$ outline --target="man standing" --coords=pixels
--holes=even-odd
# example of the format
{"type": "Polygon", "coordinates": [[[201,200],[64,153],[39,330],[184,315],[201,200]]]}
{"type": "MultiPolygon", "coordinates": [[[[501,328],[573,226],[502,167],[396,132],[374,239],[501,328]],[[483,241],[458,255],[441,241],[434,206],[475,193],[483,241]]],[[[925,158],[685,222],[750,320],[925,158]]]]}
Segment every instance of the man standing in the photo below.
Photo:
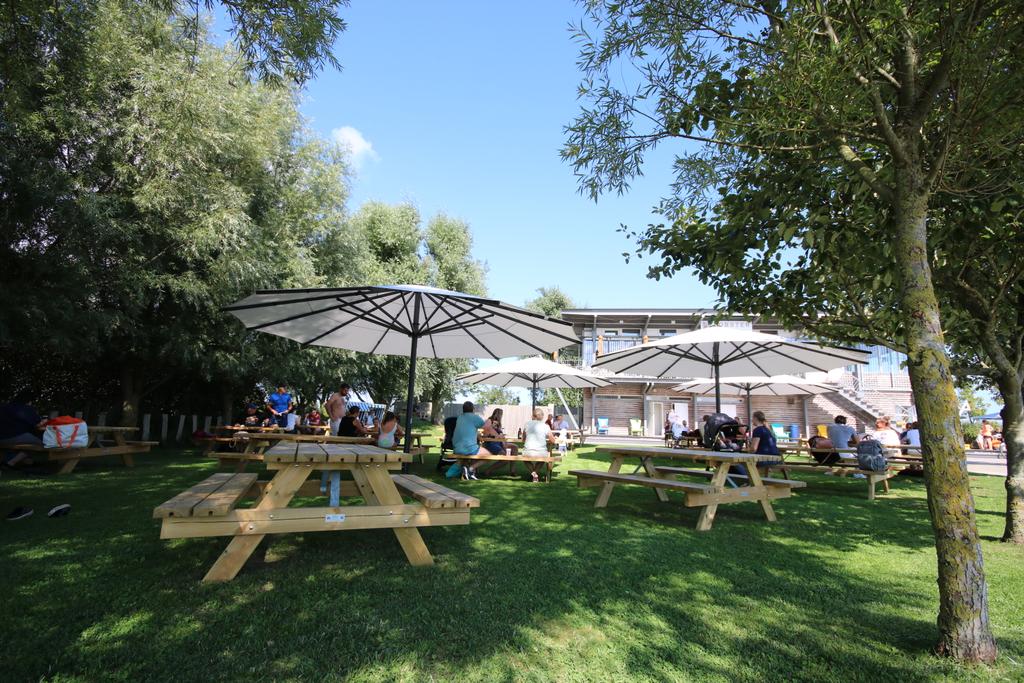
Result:
{"type": "Polygon", "coordinates": [[[267,403],[267,407],[270,412],[273,421],[281,428],[287,428],[288,424],[288,415],[294,408],[292,397],[286,390],[285,385],[279,385],[276,392],[268,396],[267,403]]]}
{"type": "Polygon", "coordinates": [[[351,391],[350,386],[346,383],[342,383],[337,391],[327,400],[326,407],[330,422],[330,434],[336,435],[342,419],[347,413],[349,397],[351,391]]]}

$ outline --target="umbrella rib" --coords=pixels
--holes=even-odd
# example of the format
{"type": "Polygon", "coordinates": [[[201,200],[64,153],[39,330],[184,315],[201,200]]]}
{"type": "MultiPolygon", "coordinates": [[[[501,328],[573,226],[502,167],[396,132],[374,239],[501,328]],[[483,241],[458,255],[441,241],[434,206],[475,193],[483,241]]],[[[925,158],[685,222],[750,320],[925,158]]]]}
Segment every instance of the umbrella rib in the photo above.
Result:
{"type": "MultiPolygon", "coordinates": [[[[354,315],[349,319],[311,339],[300,342],[303,346],[308,346],[319,340],[356,321],[369,318],[369,312],[357,308],[356,310],[363,315],[354,315]]],[[[392,331],[403,331],[401,329],[392,331]]],[[[380,322],[370,319],[374,322],[380,322]]]]}
{"type": "MultiPolygon", "coordinates": [[[[519,324],[529,327],[546,334],[565,340],[569,343],[579,343],[579,338],[568,336],[556,331],[547,329],[543,327],[515,317],[504,312],[499,305],[492,305],[492,308],[487,309],[489,313],[513,322],[519,324]]],[[[527,313],[534,317],[540,317],[545,320],[571,328],[570,324],[563,321],[559,321],[541,316],[528,311],[523,311],[523,313],[527,313]]],[[[516,336],[505,330],[502,331],[536,349],[541,353],[547,353],[544,349],[516,336]]],[[[457,299],[443,295],[438,295],[439,297],[447,299],[453,302],[457,299]]],[[[462,309],[462,313],[472,314],[472,310],[462,309]]],[[[486,321],[497,329],[502,329],[493,323],[486,321]]]]}
{"type": "Polygon", "coordinates": [[[472,321],[456,325],[452,325],[448,327],[434,329],[428,334],[441,334],[461,329],[465,327],[472,327],[484,324],[484,321],[472,321]]]}
{"type": "MultiPolygon", "coordinates": [[[[410,337],[417,332],[412,329],[414,324],[408,308],[410,297],[403,296],[401,297],[402,311],[404,313],[409,324],[407,328],[410,330],[410,337]]],[[[395,320],[398,321],[401,314],[393,316],[395,320]]],[[[417,295],[413,294],[414,300],[417,295]]]]}
{"type": "MultiPolygon", "coordinates": [[[[250,330],[261,330],[265,328],[298,319],[338,309],[337,302],[330,306],[312,311],[304,312],[269,322],[259,324],[251,327],[246,328],[250,330]]],[[[285,304],[275,304],[272,306],[283,305],[285,304]]],[[[266,307],[270,308],[271,304],[266,307]]]]}
{"type": "MultiPolygon", "coordinates": [[[[268,327],[298,319],[315,315],[339,308],[337,301],[338,297],[332,297],[337,302],[326,308],[301,313],[284,318],[246,328],[254,330],[261,330],[268,327]]],[[[297,302],[290,301],[288,302],[277,302],[269,304],[263,304],[262,307],[270,309],[280,306],[287,306],[297,302]]],[[[361,302],[370,300],[364,295],[363,299],[358,301],[361,302]]]]}
{"type": "MultiPolygon", "coordinates": [[[[331,299],[337,299],[339,296],[338,292],[346,292],[346,289],[338,289],[330,290],[317,289],[305,291],[332,292],[323,294],[319,296],[270,302],[246,304],[232,304],[221,308],[222,311],[229,312],[259,308],[266,308],[331,299]]],[[[353,291],[367,292],[371,295],[380,296],[386,296],[389,292],[377,292],[370,289],[353,288],[353,291]]],[[[266,293],[283,293],[305,290],[266,290],[255,294],[266,293]]],[[[364,299],[367,295],[368,294],[364,294],[364,299]]]]}
{"type": "MultiPolygon", "coordinates": [[[[485,345],[466,327],[460,328],[469,336],[484,350],[493,358],[497,359],[499,357],[495,354],[485,345]]],[[[453,300],[449,297],[449,303],[457,306],[453,300]]],[[[462,311],[468,314],[475,315],[470,311],[462,311]]],[[[434,302],[439,305],[440,305],[440,302],[434,302]]],[[[432,298],[432,295],[426,295],[432,298]]],[[[476,317],[479,321],[480,317],[476,317]]]]}
{"type": "MultiPolygon", "coordinates": [[[[446,297],[449,304],[454,306],[463,313],[472,317],[479,323],[490,325],[496,329],[500,330],[512,337],[542,352],[544,350],[531,343],[501,328],[474,311],[465,309],[460,306],[461,302],[450,297],[446,297]]],[[[480,339],[467,328],[470,326],[464,323],[461,329],[494,358],[497,360],[498,356],[479,340],[480,339]]]]}

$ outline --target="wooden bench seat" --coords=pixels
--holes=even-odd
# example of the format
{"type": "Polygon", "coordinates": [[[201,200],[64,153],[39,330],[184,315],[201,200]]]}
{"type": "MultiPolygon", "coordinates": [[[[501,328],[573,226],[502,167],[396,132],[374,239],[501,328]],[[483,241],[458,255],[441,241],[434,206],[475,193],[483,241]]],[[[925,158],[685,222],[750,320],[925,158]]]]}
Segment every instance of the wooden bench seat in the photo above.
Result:
{"type": "MultiPolygon", "coordinates": [[[[573,470],[568,473],[578,477],[578,487],[583,488],[603,486],[609,483],[635,484],[659,490],[677,491],[684,494],[684,507],[704,507],[712,504],[751,501],[765,501],[789,497],[792,487],[780,480],[775,485],[763,487],[759,492],[751,492],[747,487],[731,488],[681,481],[675,479],[587,470],[573,470]]],[[[702,525],[697,528],[703,530],[710,527],[702,525]]]]}
{"type": "Polygon", "coordinates": [[[403,495],[413,498],[421,503],[427,508],[433,509],[442,508],[472,508],[479,507],[480,501],[476,498],[415,475],[405,474],[391,475],[398,489],[403,495]]]}
{"type": "Polygon", "coordinates": [[[232,510],[256,483],[257,477],[256,473],[217,473],[174,497],[154,509],[153,518],[223,516],[232,510]]]}
{"type": "MultiPolygon", "coordinates": [[[[692,468],[686,468],[663,466],[659,466],[654,469],[661,474],[679,474],[704,477],[710,480],[714,475],[714,471],[692,468]]],[[[765,485],[784,486],[792,488],[803,488],[807,486],[806,481],[797,480],[770,478],[762,477],[761,480],[765,485]]],[[[750,478],[746,475],[729,473],[729,478],[746,481],[750,478]]]]}
{"type": "Polygon", "coordinates": [[[607,482],[634,484],[655,488],[665,489],[685,492],[710,493],[715,492],[716,488],[708,484],[701,484],[689,482],[684,482],[671,479],[660,479],[642,475],[636,475],[589,470],[572,470],[567,473],[578,478],[578,487],[585,488],[600,486],[607,482]]]}
{"type": "Polygon", "coordinates": [[[810,463],[795,463],[783,462],[770,465],[767,470],[775,469],[782,471],[783,475],[789,477],[788,471],[818,473],[828,473],[842,477],[855,474],[860,474],[864,475],[868,488],[868,500],[875,500],[876,494],[876,483],[881,482],[886,493],[890,491],[888,480],[896,476],[901,468],[888,467],[885,471],[862,470],[856,462],[848,463],[835,463],[828,465],[822,465],[810,463]]]}
{"type": "Polygon", "coordinates": [[[561,455],[549,455],[545,456],[531,455],[495,455],[491,454],[483,455],[470,455],[448,454],[449,459],[464,460],[503,461],[526,462],[559,462],[563,459],[561,455]]]}
{"type": "MultiPolygon", "coordinates": [[[[447,458],[456,460],[463,464],[467,464],[471,462],[492,462],[497,463],[506,462],[510,463],[508,472],[513,473],[514,464],[518,462],[526,464],[537,464],[544,465],[544,481],[550,482],[554,466],[562,461],[562,455],[548,455],[544,456],[534,455],[510,455],[506,454],[498,455],[489,454],[483,455],[469,455],[449,454],[447,458]]],[[[539,468],[531,467],[532,471],[536,472],[539,468]]]]}

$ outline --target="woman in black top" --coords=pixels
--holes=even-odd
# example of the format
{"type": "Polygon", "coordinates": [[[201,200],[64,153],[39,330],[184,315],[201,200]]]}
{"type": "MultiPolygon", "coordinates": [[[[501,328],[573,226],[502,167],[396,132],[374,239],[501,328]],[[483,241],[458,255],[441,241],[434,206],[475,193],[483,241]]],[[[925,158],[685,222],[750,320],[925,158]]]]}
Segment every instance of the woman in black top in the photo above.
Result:
{"type": "Polygon", "coordinates": [[[337,436],[349,437],[366,436],[369,432],[359,419],[360,409],[358,406],[353,406],[348,409],[347,413],[341,420],[338,429],[337,436]]]}

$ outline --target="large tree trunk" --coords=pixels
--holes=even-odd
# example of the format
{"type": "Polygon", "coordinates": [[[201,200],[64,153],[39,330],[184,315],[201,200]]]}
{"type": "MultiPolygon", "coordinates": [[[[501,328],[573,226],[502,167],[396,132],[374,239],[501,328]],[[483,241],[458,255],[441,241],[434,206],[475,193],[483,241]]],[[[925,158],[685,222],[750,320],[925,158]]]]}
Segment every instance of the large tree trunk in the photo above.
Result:
{"type": "Polygon", "coordinates": [[[997,381],[1004,403],[1002,414],[1003,422],[1003,436],[1007,450],[1007,476],[1005,483],[1007,498],[1006,517],[1003,537],[1004,541],[1020,544],[1024,544],[1024,398],[1021,377],[1015,372],[1000,374],[997,381]]]}
{"type": "Polygon", "coordinates": [[[940,635],[936,652],[962,661],[975,662],[993,662],[997,653],[989,622],[987,593],[982,554],[958,414],[958,408],[943,337],[927,254],[927,196],[919,164],[909,163],[899,167],[893,224],[901,290],[901,306],[904,317],[909,371],[920,423],[925,482],[928,494],[928,504],[936,545],[940,602],[938,625],[940,635]]]}
{"type": "Polygon", "coordinates": [[[143,380],[125,363],[120,369],[121,391],[121,406],[119,422],[120,426],[131,427],[137,427],[139,422],[139,410],[142,394],[143,380]]]}

